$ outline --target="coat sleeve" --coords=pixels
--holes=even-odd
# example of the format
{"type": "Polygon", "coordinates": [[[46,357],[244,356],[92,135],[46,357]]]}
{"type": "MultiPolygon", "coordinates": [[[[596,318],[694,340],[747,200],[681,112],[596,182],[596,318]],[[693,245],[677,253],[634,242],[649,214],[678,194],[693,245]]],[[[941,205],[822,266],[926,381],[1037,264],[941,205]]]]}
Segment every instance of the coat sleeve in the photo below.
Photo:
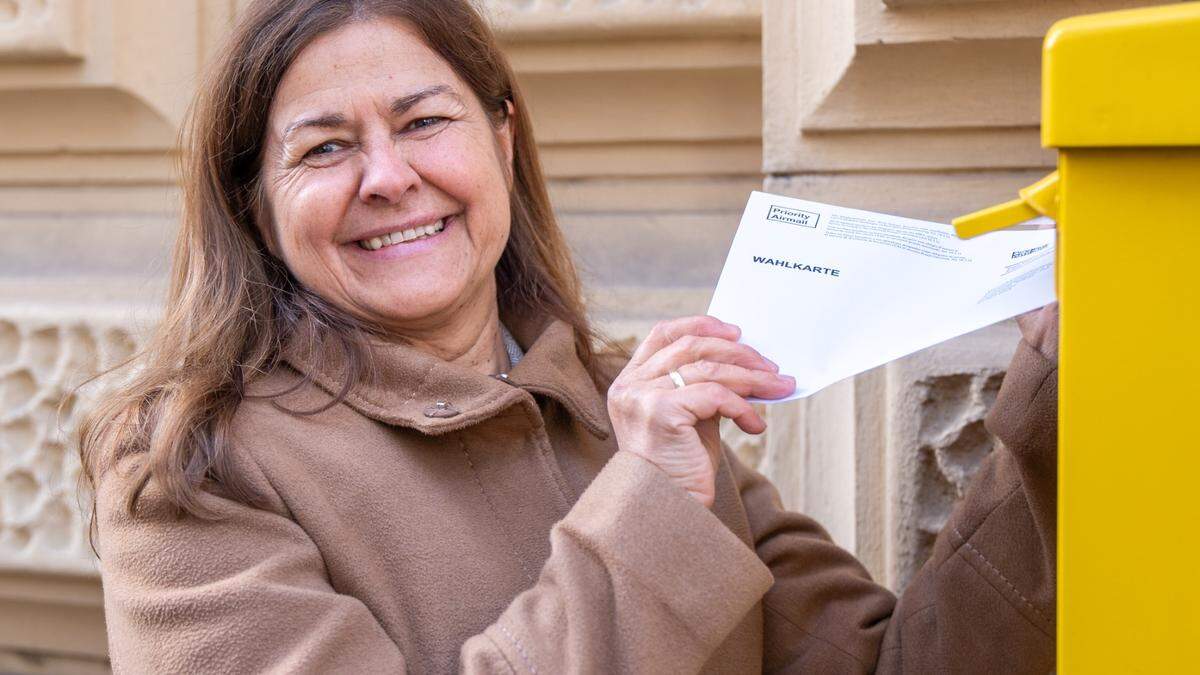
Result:
{"type": "Polygon", "coordinates": [[[932,555],[898,599],[876,583],[850,554],[837,547],[811,518],[783,510],[776,490],[764,477],[740,464],[731,453],[728,458],[745,504],[759,557],[770,567],[776,581],[764,598],[764,672],[893,673],[972,672],[1050,672],[1054,669],[1055,593],[1057,366],[1022,340],[985,424],[1002,444],[988,457],[933,545],[932,555]]]}
{"type": "MultiPolygon", "coordinates": [[[[332,588],[319,550],[271,491],[272,508],[258,510],[206,493],[202,499],[223,517],[213,521],[173,517],[152,485],[135,518],[124,514],[117,476],[105,476],[98,491],[99,537],[111,658],[117,672],[405,672],[405,656],[363,602],[332,588]]],[[[496,621],[461,645],[460,668],[462,672],[695,672],[761,598],[773,579],[752,549],[654,466],[634,455],[619,450],[551,534],[552,552],[534,586],[517,596],[496,621]]],[[[270,490],[260,472],[251,481],[270,490]]]]}
{"type": "Polygon", "coordinates": [[[467,642],[462,653],[465,664],[476,665],[500,653],[513,671],[523,673],[613,672],[675,673],[698,672],[718,646],[756,604],[771,585],[773,576],[754,551],[708,510],[647,461],[626,451],[618,451],[585,491],[569,513],[551,531],[552,552],[535,586],[518,596],[494,624],[467,642]]]}

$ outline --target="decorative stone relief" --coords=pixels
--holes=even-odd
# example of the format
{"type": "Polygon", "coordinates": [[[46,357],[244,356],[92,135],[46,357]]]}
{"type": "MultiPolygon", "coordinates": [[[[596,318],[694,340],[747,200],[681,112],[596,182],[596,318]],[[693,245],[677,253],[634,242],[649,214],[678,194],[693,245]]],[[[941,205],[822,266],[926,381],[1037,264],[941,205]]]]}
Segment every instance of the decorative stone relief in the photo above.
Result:
{"type": "Polygon", "coordinates": [[[36,571],[96,573],[80,510],[78,483],[80,469],[76,438],[82,413],[99,392],[91,384],[77,391],[75,387],[89,376],[123,361],[135,351],[137,343],[126,328],[110,324],[69,321],[0,318],[0,568],[36,571]]]}
{"type": "Polygon", "coordinates": [[[984,417],[995,400],[1005,373],[989,368],[976,373],[959,373],[929,376],[915,383],[913,392],[920,398],[913,501],[906,526],[910,531],[910,548],[903,551],[897,571],[901,585],[905,584],[930,555],[933,543],[958,501],[962,498],[981,463],[993,450],[997,442],[984,427],[984,417]]]}
{"type": "Polygon", "coordinates": [[[81,0],[0,0],[0,62],[7,60],[74,60],[82,57],[82,37],[79,33],[79,27],[84,25],[81,15],[81,0]]]}

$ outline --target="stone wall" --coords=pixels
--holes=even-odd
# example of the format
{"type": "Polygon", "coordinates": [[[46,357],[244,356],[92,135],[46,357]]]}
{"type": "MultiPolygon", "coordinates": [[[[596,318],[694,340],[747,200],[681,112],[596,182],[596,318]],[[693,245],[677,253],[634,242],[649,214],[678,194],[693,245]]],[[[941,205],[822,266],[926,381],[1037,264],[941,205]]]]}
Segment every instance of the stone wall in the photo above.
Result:
{"type": "Polygon", "coordinates": [[[138,337],[131,329],[129,307],[115,305],[105,308],[64,302],[56,307],[33,302],[22,306],[9,302],[0,323],[0,672],[87,672],[102,669],[105,644],[97,569],[81,514],[88,507],[78,491],[80,466],[75,439],[82,413],[104,392],[102,387],[80,385],[87,375],[123,362],[137,349],[138,337]]]}
{"type": "MultiPolygon", "coordinates": [[[[1037,146],[1039,37],[1058,16],[1147,3],[1129,0],[486,0],[529,101],[558,214],[582,265],[593,315],[614,337],[637,338],[657,319],[704,311],[747,194],[756,189],[941,221],[1008,196],[1052,168],[1054,157],[1037,146]]],[[[74,386],[89,374],[129,355],[152,326],[177,214],[172,147],[198,75],[246,0],[0,0],[0,320],[0,672],[103,672],[106,668],[100,587],[73,490],[79,467],[73,437],[80,413],[102,390],[74,386]]],[[[814,515],[884,583],[898,589],[911,577],[979,461],[993,446],[980,421],[997,388],[1018,332],[1005,323],[921,352],[836,385],[807,401],[765,408],[771,431],[757,439],[723,430],[740,454],[775,480],[787,505],[814,515]]]]}
{"type": "MultiPolygon", "coordinates": [[[[763,159],[765,191],[938,221],[1003,201],[1055,168],[1055,156],[1039,145],[1040,47],[1045,32],[1054,21],[1065,16],[1158,3],[1133,0],[834,0],[827,2],[763,1],[763,159]]],[[[857,553],[877,580],[899,591],[926,558],[931,543],[978,464],[995,445],[980,421],[996,394],[1019,334],[1011,321],[939,345],[838,384],[800,403],[769,409],[771,431],[757,451],[788,504],[819,519],[839,543],[857,553]]]]}

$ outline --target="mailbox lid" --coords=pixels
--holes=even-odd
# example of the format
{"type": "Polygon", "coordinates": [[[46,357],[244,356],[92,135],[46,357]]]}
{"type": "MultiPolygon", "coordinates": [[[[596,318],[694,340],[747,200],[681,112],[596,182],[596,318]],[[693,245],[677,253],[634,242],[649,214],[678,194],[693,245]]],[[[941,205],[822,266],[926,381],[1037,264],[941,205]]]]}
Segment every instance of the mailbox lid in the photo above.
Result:
{"type": "Polygon", "coordinates": [[[1055,23],[1046,36],[1043,53],[1042,144],[1048,147],[1200,146],[1200,1],[1149,8],[1117,11],[1069,18],[1055,23]]]}

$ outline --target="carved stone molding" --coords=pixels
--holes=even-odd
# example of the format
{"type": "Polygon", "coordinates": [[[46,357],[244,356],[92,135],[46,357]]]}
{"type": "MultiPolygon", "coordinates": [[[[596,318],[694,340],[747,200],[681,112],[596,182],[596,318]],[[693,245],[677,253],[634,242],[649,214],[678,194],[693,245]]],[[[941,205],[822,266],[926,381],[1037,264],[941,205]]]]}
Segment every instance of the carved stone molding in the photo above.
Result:
{"type": "Polygon", "coordinates": [[[7,61],[59,61],[80,59],[83,55],[83,39],[82,30],[85,24],[82,14],[83,0],[0,0],[0,63],[7,61]]]}
{"type": "Polygon", "coordinates": [[[497,29],[502,35],[536,39],[587,34],[610,37],[614,34],[685,33],[692,34],[758,34],[761,14],[761,0],[485,0],[484,5],[491,15],[497,29]]]}
{"type": "Polygon", "coordinates": [[[0,149],[0,186],[126,185],[169,184],[171,180],[172,147],[176,133],[169,121],[128,90],[106,87],[82,88],[0,92],[0,128],[6,132],[4,145],[0,149]]]}
{"type": "Polygon", "coordinates": [[[883,3],[889,7],[894,8],[914,7],[925,5],[969,4],[987,2],[998,2],[1002,0],[882,0],[883,3]]]}
{"type": "Polygon", "coordinates": [[[19,311],[0,313],[0,570],[95,574],[96,570],[80,513],[78,482],[80,468],[76,438],[80,418],[100,391],[96,385],[75,389],[87,377],[124,360],[136,350],[136,338],[128,327],[103,318],[91,319],[79,314],[54,315],[19,311]]]}
{"type": "Polygon", "coordinates": [[[4,142],[0,150],[0,185],[89,185],[170,184],[170,155],[208,43],[221,17],[214,15],[222,0],[184,0],[169,2],[146,2],[139,0],[0,0],[0,132],[4,142]]]}
{"type": "Polygon", "coordinates": [[[652,177],[671,176],[758,175],[761,168],[761,0],[489,0],[484,4],[510,58],[531,111],[544,165],[550,178],[570,180],[634,175],[652,177]]]}
{"type": "Polygon", "coordinates": [[[1013,0],[1009,2],[982,2],[963,0],[824,0],[820,2],[766,0],[764,11],[764,163],[767,173],[798,173],[853,170],[952,170],[996,168],[1054,168],[1054,154],[1039,148],[1040,45],[1045,32],[1055,20],[1077,14],[1158,3],[1154,0],[1013,0]]]}

